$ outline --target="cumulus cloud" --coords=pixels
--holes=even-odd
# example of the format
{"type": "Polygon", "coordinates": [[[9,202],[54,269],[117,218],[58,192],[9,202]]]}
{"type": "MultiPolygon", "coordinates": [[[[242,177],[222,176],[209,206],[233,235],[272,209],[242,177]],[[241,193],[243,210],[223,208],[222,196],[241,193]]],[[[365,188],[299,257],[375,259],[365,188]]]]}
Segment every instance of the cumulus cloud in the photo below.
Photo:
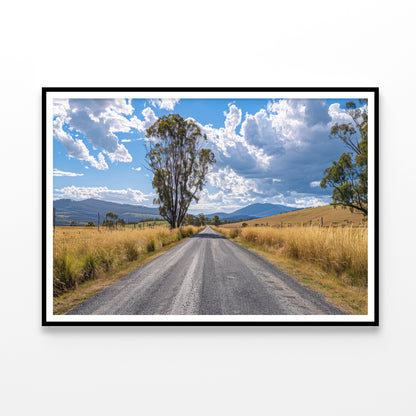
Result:
{"type": "MultiPolygon", "coordinates": [[[[243,117],[242,111],[236,103],[230,104],[228,110],[224,114],[224,126],[215,128],[211,125],[201,125],[203,132],[207,135],[210,148],[214,151],[217,161],[209,177],[209,184],[224,193],[215,195],[221,198],[222,206],[241,204],[245,202],[274,202],[296,207],[320,206],[330,202],[328,191],[320,189],[319,182],[313,179],[322,177],[324,170],[346,150],[342,142],[329,139],[330,128],[336,122],[348,122],[352,120],[347,112],[337,104],[328,105],[325,100],[312,99],[308,100],[285,100],[270,101],[266,108],[259,109],[255,114],[246,113],[243,117]],[[298,193],[294,197],[293,189],[298,193]]],[[[206,194],[202,199],[205,204],[211,203],[209,198],[206,194]]]]}
{"type": "Polygon", "coordinates": [[[149,203],[155,195],[153,194],[145,194],[139,190],[135,190],[130,188],[126,189],[116,190],[105,187],[81,187],[71,186],[54,190],[54,198],[65,198],[77,200],[81,200],[90,198],[106,200],[106,201],[122,203],[135,204],[149,203]]]}
{"type": "Polygon", "coordinates": [[[59,140],[66,150],[70,158],[74,158],[85,161],[89,163],[97,169],[102,170],[108,169],[108,166],[102,153],[99,153],[98,160],[93,156],[89,154],[89,150],[81,139],[75,139],[63,129],[64,118],[59,117],[54,120],[53,125],[54,133],[54,137],[59,140]]]}
{"type": "Polygon", "coordinates": [[[224,127],[215,128],[211,125],[200,125],[203,133],[207,136],[210,146],[215,153],[217,162],[215,167],[220,168],[231,166],[234,171],[238,173],[259,172],[263,171],[268,165],[270,161],[270,157],[265,153],[264,149],[255,146],[247,142],[244,136],[235,132],[241,122],[242,116],[241,109],[237,108],[233,103],[229,107],[229,111],[224,113],[225,118],[224,127]]]}
{"type": "Polygon", "coordinates": [[[318,99],[312,99],[305,101],[303,105],[305,110],[304,111],[304,121],[308,127],[313,127],[319,125],[326,127],[331,120],[331,118],[329,114],[328,107],[325,101],[318,99]]]}
{"type": "Polygon", "coordinates": [[[153,99],[151,100],[150,100],[152,105],[155,107],[162,109],[173,111],[175,106],[179,101],[179,99],[153,99]]]}
{"type": "Polygon", "coordinates": [[[65,119],[66,115],[67,117],[67,112],[69,109],[69,103],[67,99],[55,99],[53,102],[53,114],[55,118],[57,116],[65,119]]]}
{"type": "Polygon", "coordinates": [[[342,109],[339,103],[334,103],[329,106],[329,108],[328,113],[331,118],[332,123],[346,124],[352,122],[352,118],[351,117],[346,110],[342,109]]]}
{"type": "Polygon", "coordinates": [[[119,142],[116,132],[129,132],[133,126],[128,116],[132,114],[134,109],[130,102],[123,99],[71,99],[67,100],[54,100],[54,137],[62,143],[67,151],[69,156],[75,158],[89,162],[94,167],[98,169],[108,169],[103,154],[107,155],[111,161],[131,162],[132,158],[125,146],[119,142]],[[78,138],[79,133],[83,134],[86,139],[92,144],[94,148],[99,148],[102,152],[96,158],[90,154],[84,142],[78,138]]]}
{"type": "Polygon", "coordinates": [[[313,174],[317,166],[315,161],[328,153],[333,154],[333,145],[328,140],[329,126],[331,120],[326,102],[321,100],[279,100],[268,103],[267,108],[260,109],[257,113],[253,114],[246,113],[243,120],[242,111],[234,104],[229,105],[229,111],[225,113],[224,127],[215,128],[210,125],[202,126],[217,157],[217,166],[221,168],[229,166],[238,174],[251,178],[274,177],[289,186],[293,179],[297,181],[300,166],[307,169],[302,179],[304,186],[309,186],[308,173],[313,174]],[[236,130],[241,125],[240,131],[236,130]]]}
{"type": "Polygon", "coordinates": [[[266,154],[271,155],[280,154],[284,152],[284,141],[282,136],[275,127],[273,117],[269,115],[265,109],[262,109],[254,115],[247,114],[244,123],[243,121],[241,132],[247,143],[259,149],[262,149],[266,154]]]}
{"type": "Polygon", "coordinates": [[[124,145],[120,144],[115,132],[128,132],[130,129],[130,121],[121,114],[130,114],[132,110],[127,104],[124,106],[118,102],[126,100],[69,100],[70,107],[69,118],[70,127],[80,132],[97,148],[101,148],[111,161],[131,162],[132,158],[124,145]]]}
{"type": "Polygon", "coordinates": [[[74,177],[78,176],[82,176],[84,175],[83,173],[79,174],[80,173],[67,172],[59,170],[54,168],[53,171],[53,176],[58,176],[56,177],[63,176],[74,177]]]}
{"type": "Polygon", "coordinates": [[[131,125],[137,130],[143,132],[151,126],[157,121],[157,118],[154,112],[150,107],[146,107],[142,112],[144,119],[145,120],[141,120],[136,117],[138,116],[133,116],[130,120],[131,125]]]}
{"type": "Polygon", "coordinates": [[[235,201],[233,198],[228,197],[223,191],[219,191],[216,193],[210,193],[205,188],[201,193],[198,203],[192,203],[190,207],[191,210],[197,210],[200,212],[208,213],[219,212],[230,212],[239,209],[241,206],[241,200],[239,199],[235,201]]]}
{"type": "Polygon", "coordinates": [[[138,168],[132,168],[132,170],[139,171],[141,171],[142,168],[140,167],[136,167],[138,168]]]}
{"type": "Polygon", "coordinates": [[[256,190],[256,184],[254,180],[245,178],[243,176],[239,175],[231,168],[227,167],[228,168],[220,169],[215,172],[211,172],[207,175],[208,183],[213,186],[223,191],[223,194],[230,198],[238,199],[242,202],[249,202],[253,200],[251,196],[256,190]]]}

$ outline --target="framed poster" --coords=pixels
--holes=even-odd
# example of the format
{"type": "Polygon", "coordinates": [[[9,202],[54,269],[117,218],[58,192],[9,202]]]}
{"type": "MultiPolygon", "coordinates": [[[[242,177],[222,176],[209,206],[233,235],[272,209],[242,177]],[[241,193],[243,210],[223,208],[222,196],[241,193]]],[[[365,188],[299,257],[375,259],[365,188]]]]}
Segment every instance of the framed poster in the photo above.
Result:
{"type": "Polygon", "coordinates": [[[43,88],[43,325],[378,325],[378,88],[43,88]]]}

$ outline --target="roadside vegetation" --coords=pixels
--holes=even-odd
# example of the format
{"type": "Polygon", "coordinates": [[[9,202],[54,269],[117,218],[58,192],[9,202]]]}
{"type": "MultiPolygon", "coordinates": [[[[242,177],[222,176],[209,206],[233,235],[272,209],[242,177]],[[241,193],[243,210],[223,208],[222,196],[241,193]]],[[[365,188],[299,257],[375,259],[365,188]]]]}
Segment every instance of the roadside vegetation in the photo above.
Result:
{"type": "MultiPolygon", "coordinates": [[[[140,266],[146,259],[171,247],[176,243],[201,231],[202,227],[188,226],[172,230],[163,226],[148,228],[139,228],[121,227],[116,230],[105,227],[101,227],[100,231],[92,227],[56,227],[54,234],[53,263],[53,282],[54,304],[57,306],[62,303],[63,298],[67,294],[92,281],[97,282],[100,290],[104,288],[100,282],[110,276],[116,276],[116,281],[130,271],[140,266]]],[[[62,307],[57,312],[64,313],[69,309],[62,307]]],[[[109,284],[115,282],[114,278],[109,280],[109,284]]],[[[86,297],[81,295],[83,301],[86,297]]]]}
{"type": "Polygon", "coordinates": [[[322,293],[334,304],[346,312],[353,314],[367,314],[367,284],[368,262],[367,227],[299,227],[275,228],[262,226],[254,227],[246,226],[238,228],[212,227],[217,231],[265,257],[302,283],[322,293]]]}

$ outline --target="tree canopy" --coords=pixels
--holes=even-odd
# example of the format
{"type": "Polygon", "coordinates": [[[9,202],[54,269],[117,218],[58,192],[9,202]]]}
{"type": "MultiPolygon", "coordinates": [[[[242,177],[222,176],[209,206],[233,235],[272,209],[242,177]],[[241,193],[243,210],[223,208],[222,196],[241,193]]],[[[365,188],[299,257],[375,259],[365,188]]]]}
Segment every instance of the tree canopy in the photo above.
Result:
{"type": "Polygon", "coordinates": [[[221,223],[220,219],[218,215],[214,215],[213,220],[213,224],[216,226],[220,225],[221,223]]]}
{"type": "Polygon", "coordinates": [[[114,225],[114,220],[115,222],[118,218],[118,215],[112,212],[108,212],[110,213],[106,213],[105,219],[103,221],[103,226],[113,227],[114,225]]]}
{"type": "Polygon", "coordinates": [[[160,118],[150,127],[146,130],[147,148],[146,160],[153,174],[152,185],[158,195],[153,202],[159,205],[159,214],[169,222],[172,229],[180,226],[192,201],[199,201],[198,192],[202,190],[206,182],[206,176],[210,167],[215,161],[213,152],[209,149],[203,147],[206,137],[196,123],[191,120],[185,120],[177,114],[171,114],[160,118]]]}
{"type": "Polygon", "coordinates": [[[367,216],[368,212],[368,119],[367,104],[365,100],[360,100],[360,104],[366,104],[360,108],[356,108],[355,102],[348,102],[346,106],[353,122],[342,124],[335,123],[332,127],[330,134],[330,138],[337,138],[343,141],[350,151],[342,154],[338,161],[334,161],[331,166],[324,171],[325,175],[321,181],[321,188],[332,187],[332,205],[345,208],[349,207],[351,211],[356,210],[360,211],[363,215],[367,216]]]}

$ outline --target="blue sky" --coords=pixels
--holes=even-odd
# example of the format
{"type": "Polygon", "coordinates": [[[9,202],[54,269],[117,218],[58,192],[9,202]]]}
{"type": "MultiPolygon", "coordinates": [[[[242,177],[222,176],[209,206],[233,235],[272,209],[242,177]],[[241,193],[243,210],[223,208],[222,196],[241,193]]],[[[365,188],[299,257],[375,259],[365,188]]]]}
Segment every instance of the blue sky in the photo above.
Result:
{"type": "Polygon", "coordinates": [[[207,178],[207,185],[201,193],[198,205],[190,205],[194,212],[212,213],[217,211],[230,212],[247,205],[260,202],[278,203],[298,208],[330,204],[331,190],[318,187],[324,170],[346,150],[340,141],[328,139],[330,128],[336,122],[341,123],[351,121],[345,109],[346,100],[226,99],[60,99],[54,101],[54,138],[53,142],[54,174],[54,199],[63,198],[77,199],[96,198],[116,202],[151,206],[156,193],[151,186],[152,174],[146,169],[145,156],[145,130],[161,116],[176,113],[186,119],[190,118],[196,121],[207,136],[206,146],[214,152],[217,160],[207,178]]]}

